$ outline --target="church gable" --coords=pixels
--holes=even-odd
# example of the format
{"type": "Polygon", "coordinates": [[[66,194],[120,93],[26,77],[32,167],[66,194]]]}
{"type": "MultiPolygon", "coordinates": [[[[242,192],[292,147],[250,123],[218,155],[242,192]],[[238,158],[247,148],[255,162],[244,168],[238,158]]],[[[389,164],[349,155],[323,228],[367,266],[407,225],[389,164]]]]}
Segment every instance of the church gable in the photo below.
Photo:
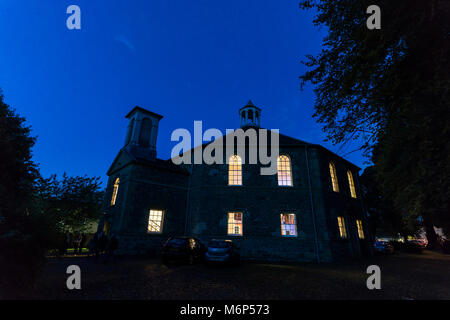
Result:
{"type": "Polygon", "coordinates": [[[118,154],[107,172],[108,177],[109,176],[115,172],[119,170],[130,163],[134,160],[130,154],[124,150],[122,148],[118,154]]]}

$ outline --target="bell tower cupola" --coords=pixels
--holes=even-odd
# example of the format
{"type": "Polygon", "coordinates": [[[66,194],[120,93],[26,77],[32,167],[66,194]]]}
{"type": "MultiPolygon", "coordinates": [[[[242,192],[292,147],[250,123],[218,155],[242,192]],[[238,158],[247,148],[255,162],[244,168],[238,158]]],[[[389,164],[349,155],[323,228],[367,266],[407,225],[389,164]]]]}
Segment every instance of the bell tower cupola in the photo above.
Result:
{"type": "Polygon", "coordinates": [[[156,159],[156,144],[159,122],[164,117],[160,115],[140,107],[136,105],[125,117],[129,120],[128,129],[124,148],[131,152],[133,155],[151,160],[156,159]]]}
{"type": "Polygon", "coordinates": [[[240,121],[241,128],[248,127],[260,127],[260,125],[261,109],[257,107],[253,104],[251,100],[249,100],[247,104],[243,107],[239,109],[240,121]]]}

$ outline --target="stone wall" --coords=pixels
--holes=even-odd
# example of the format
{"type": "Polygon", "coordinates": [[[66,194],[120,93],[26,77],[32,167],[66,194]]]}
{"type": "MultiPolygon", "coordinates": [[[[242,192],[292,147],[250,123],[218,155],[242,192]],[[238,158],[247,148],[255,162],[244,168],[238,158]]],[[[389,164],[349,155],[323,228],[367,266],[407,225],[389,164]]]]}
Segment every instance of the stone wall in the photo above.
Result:
{"type": "MultiPolygon", "coordinates": [[[[110,177],[109,185],[114,181],[116,175],[120,175],[121,183],[116,206],[107,209],[105,217],[111,219],[113,227],[120,235],[119,254],[158,254],[164,242],[171,236],[190,235],[198,238],[206,244],[212,239],[232,239],[240,248],[242,258],[250,260],[290,261],[316,261],[327,262],[360,255],[362,241],[358,239],[355,219],[363,220],[365,236],[369,236],[359,191],[357,187],[358,199],[350,198],[346,170],[351,168],[357,186],[358,173],[356,167],[323,148],[308,144],[302,145],[281,146],[280,153],[290,156],[292,170],[293,186],[278,186],[277,175],[269,176],[260,175],[260,165],[244,164],[242,168],[242,186],[228,186],[228,165],[194,165],[185,167],[192,171],[190,177],[185,173],[155,166],[132,164],[123,168],[110,177]],[[165,211],[163,230],[161,234],[147,234],[148,215],[150,209],[159,209],[165,211]],[[227,212],[238,211],[243,213],[243,236],[232,236],[227,234],[227,212]],[[297,229],[297,237],[282,237],[281,231],[280,213],[296,213],[297,229]],[[332,192],[328,163],[331,159],[335,164],[339,181],[340,193],[332,192]],[[348,220],[347,226],[348,240],[339,239],[337,218],[340,214],[348,220]]],[[[107,193],[112,192],[110,185],[107,189],[107,193]]]]}
{"type": "Polygon", "coordinates": [[[105,214],[101,220],[111,220],[111,232],[115,232],[119,239],[118,254],[153,254],[158,253],[162,245],[169,237],[181,235],[185,232],[185,226],[188,174],[158,166],[147,165],[132,163],[113,174],[108,181],[112,184],[116,177],[120,176],[120,184],[115,207],[108,205],[112,194],[112,186],[107,186],[105,200],[105,214]],[[150,209],[160,210],[164,212],[163,224],[161,233],[148,233],[148,222],[150,209]]]}

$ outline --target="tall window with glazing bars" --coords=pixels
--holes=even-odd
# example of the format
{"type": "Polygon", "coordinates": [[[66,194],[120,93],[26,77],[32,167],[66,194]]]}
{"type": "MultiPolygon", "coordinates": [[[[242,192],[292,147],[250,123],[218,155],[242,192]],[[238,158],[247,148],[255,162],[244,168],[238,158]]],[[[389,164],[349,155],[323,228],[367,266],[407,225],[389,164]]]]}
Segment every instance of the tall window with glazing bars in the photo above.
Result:
{"type": "Polygon", "coordinates": [[[333,164],[335,163],[331,162],[329,164],[330,177],[331,175],[332,188],[334,192],[339,192],[339,187],[338,182],[335,165],[333,164]]]}
{"type": "Polygon", "coordinates": [[[277,162],[278,176],[278,185],[281,186],[292,186],[292,179],[291,164],[290,159],[288,156],[284,155],[280,155],[278,158],[277,162]]]}
{"type": "Polygon", "coordinates": [[[352,199],[353,198],[357,198],[355,187],[354,183],[353,176],[350,170],[348,170],[347,173],[349,185],[349,187],[352,199]]]}
{"type": "Polygon", "coordinates": [[[340,238],[345,239],[347,238],[347,232],[346,227],[345,220],[343,216],[338,216],[337,218],[338,222],[339,234],[340,238]]]}
{"type": "Polygon", "coordinates": [[[147,231],[149,233],[160,233],[162,232],[163,224],[164,212],[163,210],[159,210],[151,209],[149,212],[148,228],[147,231]]]}
{"type": "Polygon", "coordinates": [[[282,213],[281,215],[280,213],[281,223],[281,234],[282,236],[293,237],[297,236],[297,234],[296,215],[292,213],[282,213]]]}
{"type": "Polygon", "coordinates": [[[365,238],[363,229],[362,220],[357,219],[356,222],[358,232],[358,236],[360,239],[364,239],[365,238]]]}
{"type": "Polygon", "coordinates": [[[241,158],[237,155],[232,155],[229,159],[228,180],[228,185],[242,185],[242,162],[241,158]]]}
{"type": "Polygon", "coordinates": [[[228,212],[228,235],[242,236],[243,232],[243,225],[242,212],[228,212]]]}
{"type": "Polygon", "coordinates": [[[111,206],[114,206],[116,202],[119,186],[120,179],[118,178],[116,178],[115,182],[114,182],[112,195],[111,202],[111,206]]]}

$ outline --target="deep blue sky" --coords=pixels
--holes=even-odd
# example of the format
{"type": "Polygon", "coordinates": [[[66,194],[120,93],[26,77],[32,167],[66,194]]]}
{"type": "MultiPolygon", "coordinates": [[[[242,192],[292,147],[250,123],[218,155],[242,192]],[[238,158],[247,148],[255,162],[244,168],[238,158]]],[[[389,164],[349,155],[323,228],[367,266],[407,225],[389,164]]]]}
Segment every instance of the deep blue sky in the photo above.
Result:
{"type": "MultiPolygon", "coordinates": [[[[238,110],[250,99],[262,109],[262,126],[266,128],[279,128],[282,133],[313,143],[319,143],[337,153],[339,147],[323,141],[324,135],[312,116],[315,96],[310,86],[300,92],[298,78],[306,69],[300,62],[306,54],[318,54],[326,29],[320,30],[312,25],[313,13],[299,10],[298,0],[269,1],[257,0],[252,1],[170,0],[147,1],[59,0],[3,0],[0,9],[0,85],[5,95],[5,101],[25,117],[38,139],[34,149],[34,160],[39,164],[43,175],[66,172],[71,175],[98,175],[106,182],[106,172],[124,141],[127,123],[124,117],[133,106],[138,105],[165,116],[160,122],[157,150],[159,158],[169,159],[171,149],[176,143],[170,141],[171,132],[178,127],[193,130],[193,120],[203,120],[203,128],[235,128],[239,126],[238,110]],[[82,28],[79,32],[66,29],[66,8],[71,4],[79,5],[82,13],[82,28]]],[[[365,160],[359,152],[344,157],[363,168],[365,160]]],[[[356,147],[347,145],[338,152],[342,156],[356,147]]]]}

